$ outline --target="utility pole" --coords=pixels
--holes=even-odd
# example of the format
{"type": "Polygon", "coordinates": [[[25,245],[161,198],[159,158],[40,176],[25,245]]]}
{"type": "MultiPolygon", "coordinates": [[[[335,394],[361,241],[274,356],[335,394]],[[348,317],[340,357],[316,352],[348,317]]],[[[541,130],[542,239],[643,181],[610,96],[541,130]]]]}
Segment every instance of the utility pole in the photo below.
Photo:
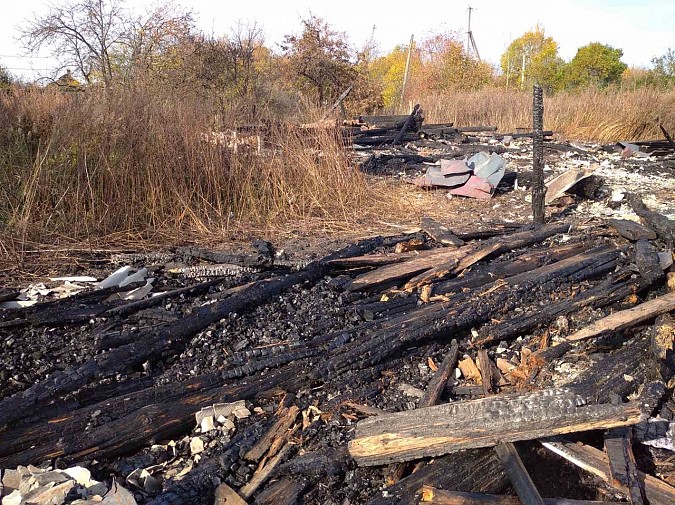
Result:
{"type": "Polygon", "coordinates": [[[414,42],[414,33],[410,39],[410,43],[409,43],[407,56],[402,87],[400,102],[400,106],[403,107],[408,76],[409,72],[411,57],[412,50],[414,42]]]}
{"type": "Polygon", "coordinates": [[[478,61],[482,61],[481,60],[472,32],[471,27],[471,15],[472,11],[477,9],[468,6],[468,27],[467,31],[466,52],[468,56],[473,50],[473,53],[476,57],[478,61]]]}

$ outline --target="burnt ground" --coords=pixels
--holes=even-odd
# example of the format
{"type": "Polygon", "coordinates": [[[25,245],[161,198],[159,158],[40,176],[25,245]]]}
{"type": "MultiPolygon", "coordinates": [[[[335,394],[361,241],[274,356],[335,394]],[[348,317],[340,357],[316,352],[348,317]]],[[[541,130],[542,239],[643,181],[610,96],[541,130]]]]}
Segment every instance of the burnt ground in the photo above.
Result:
{"type": "MultiPolygon", "coordinates": [[[[282,403],[298,405],[303,417],[291,438],[294,443],[287,464],[255,495],[264,503],[265,488],[286,476],[296,477],[302,489],[298,504],[359,504],[380,498],[389,503],[385,467],[362,468],[338,458],[323,468],[301,469],[301,455],[345,447],[363,413],[351,404],[367,405],[388,412],[415,409],[423,392],[456,338],[461,355],[477,356],[470,337],[480,327],[463,329],[429,341],[422,341],[389,355],[375,366],[357,367],[320,380],[303,380],[295,391],[273,390],[246,400],[251,416],[233,420],[234,428],[222,424],[203,434],[198,426],[169,438],[144,440],[133,452],[104,458],[51,458],[29,461],[34,465],[64,467],[80,464],[90,469],[94,478],[110,485],[113,476],[123,483],[134,470],[147,469],[161,487],[127,484],[139,503],[147,503],[167,492],[177,493],[185,503],[213,503],[213,489],[223,481],[237,490],[251,479],[258,465],[242,458],[245,446],[268,429],[282,403]],[[198,436],[205,448],[197,454],[190,446],[198,436]]],[[[332,334],[333,340],[318,353],[298,357],[303,377],[311,378],[344,342],[369,332],[369,323],[384,321],[391,313],[382,305],[383,292],[392,303],[406,303],[412,308],[424,305],[418,294],[378,289],[371,292],[345,291],[345,283],[364,270],[332,270],[317,281],[301,283],[253,310],[230,314],[203,330],[183,344],[108,377],[96,379],[65,398],[81,408],[145,388],[179,384],[207,374],[224,375],[261,355],[278,356],[332,334]]],[[[0,399],[10,398],[55,373],[83,364],[154,326],[178,324],[196,309],[228,298],[233,287],[293,271],[293,265],[229,275],[199,295],[187,294],[122,318],[93,315],[75,324],[33,324],[29,317],[43,308],[0,310],[3,351],[0,355],[0,399]],[[26,317],[28,324],[14,324],[26,317]]],[[[604,224],[607,217],[638,219],[627,204],[612,201],[612,193],[627,191],[639,193],[651,209],[673,216],[674,159],[620,160],[617,155],[586,146],[589,152],[553,151],[547,154],[548,175],[582,163],[597,163],[599,182],[592,193],[573,196],[562,206],[549,208],[549,219],[574,223],[575,231],[471,267],[476,275],[489,265],[506,264],[520,254],[578,242],[588,246],[615,245],[623,249],[618,267],[632,268],[633,247],[604,224]]],[[[457,232],[489,230],[497,223],[527,224],[530,207],[525,198],[530,180],[527,140],[501,149],[510,171],[492,200],[447,199],[445,190],[422,191],[439,205],[433,213],[454,217],[443,220],[457,232]]],[[[542,496],[605,500],[626,499],[598,480],[542,448],[536,441],[519,445],[524,462],[542,496]]],[[[192,285],[205,279],[174,272],[177,267],[206,263],[176,250],[156,254],[82,256],[80,266],[62,269],[58,274],[86,274],[101,278],[122,264],[149,268],[155,293],[192,285]]],[[[616,310],[636,303],[625,300],[602,308],[587,307],[524,334],[515,340],[489,346],[489,356],[517,363],[525,351],[537,350],[545,333],[555,341],[616,310]]],[[[650,333],[649,323],[616,337],[585,344],[538,374],[530,389],[566,383],[590,367],[591,359],[650,333]]],[[[491,323],[534,311],[597,285],[603,279],[564,283],[549,292],[519,293],[492,314],[491,323]]],[[[351,237],[325,242],[281,240],[273,245],[286,251],[287,259],[303,263],[351,241],[351,237]]],[[[638,462],[642,469],[675,484],[672,459],[667,451],[642,447],[638,462]]],[[[440,401],[454,401],[477,396],[475,381],[453,374],[440,401]]],[[[394,185],[398,178],[419,173],[423,165],[389,162],[370,172],[394,185]]],[[[86,430],[107,425],[107,411],[94,410],[86,430]]],[[[233,385],[273,373],[273,366],[230,380],[233,385]]],[[[639,296],[645,300],[666,292],[663,282],[639,296]]],[[[592,432],[581,439],[602,448],[602,433],[592,432]]],[[[78,303],[82,308],[106,302],[85,297],[78,303]]],[[[53,302],[57,314],[69,301],[53,302]]],[[[372,252],[391,252],[393,247],[380,247],[372,252]]],[[[442,156],[442,148],[424,156],[442,156]]],[[[441,247],[426,237],[427,247],[441,247]]],[[[515,388],[516,384],[504,384],[503,392],[515,388]]],[[[672,399],[663,412],[675,410],[672,399]]],[[[41,302],[54,298],[54,294],[39,297],[41,302]]],[[[657,240],[655,245],[663,251],[667,245],[657,240]]],[[[507,487],[492,492],[513,493],[507,487]]],[[[252,251],[241,244],[236,251],[252,251]]]]}

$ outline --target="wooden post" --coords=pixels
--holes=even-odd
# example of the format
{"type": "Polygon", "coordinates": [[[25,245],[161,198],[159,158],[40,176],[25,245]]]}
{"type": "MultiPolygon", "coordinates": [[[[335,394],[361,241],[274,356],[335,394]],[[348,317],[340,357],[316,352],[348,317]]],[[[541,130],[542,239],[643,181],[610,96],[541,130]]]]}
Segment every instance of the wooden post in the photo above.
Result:
{"type": "Polygon", "coordinates": [[[409,44],[403,81],[400,102],[400,106],[403,107],[404,100],[409,71],[412,50],[414,42],[414,35],[411,35],[410,42],[409,44]]]}
{"type": "Polygon", "coordinates": [[[533,128],[534,132],[533,139],[533,175],[532,200],[533,220],[535,224],[544,224],[545,220],[545,198],[546,188],[544,183],[543,164],[544,166],[543,153],[543,112],[544,112],[542,88],[536,83],[533,93],[533,128]]]}

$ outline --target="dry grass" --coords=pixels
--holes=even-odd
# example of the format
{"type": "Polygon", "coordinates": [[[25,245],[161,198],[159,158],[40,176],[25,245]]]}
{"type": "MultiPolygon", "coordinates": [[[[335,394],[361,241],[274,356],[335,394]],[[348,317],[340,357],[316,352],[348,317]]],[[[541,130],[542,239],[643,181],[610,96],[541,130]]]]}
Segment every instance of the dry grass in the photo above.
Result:
{"type": "MultiPolygon", "coordinates": [[[[242,122],[257,122],[260,118],[243,118],[220,111],[196,93],[139,85],[131,89],[64,94],[54,89],[14,89],[0,95],[0,256],[11,263],[23,261],[49,244],[50,250],[116,248],[195,241],[220,241],[225,237],[263,234],[270,237],[298,234],[355,236],[401,230],[439,203],[420,191],[391,183],[366,180],[344,150],[339,132],[330,128],[309,129],[285,125],[261,133],[266,143],[259,154],[255,141],[234,151],[226,138],[219,144],[205,139],[219,124],[225,131],[242,122]]],[[[665,93],[644,89],[635,91],[589,91],[559,94],[546,99],[546,126],[570,138],[604,141],[661,137],[658,122],[675,131],[675,91],[665,93]]],[[[531,96],[527,93],[495,89],[419,98],[427,113],[427,122],[453,122],[459,125],[497,124],[501,131],[530,126],[531,96]]],[[[323,111],[308,111],[305,115],[308,121],[322,117],[323,111]]]]}
{"type": "MultiPolygon", "coordinates": [[[[658,127],[660,121],[668,129],[675,130],[675,90],[665,92],[654,89],[643,88],[632,91],[614,89],[604,91],[592,89],[559,93],[545,98],[545,128],[553,130],[570,139],[606,142],[621,140],[641,140],[662,138],[662,134],[658,127]]],[[[496,88],[470,92],[459,92],[437,96],[418,97],[415,101],[423,104],[427,122],[453,122],[459,126],[488,125],[497,125],[502,132],[512,131],[518,128],[531,128],[532,98],[530,93],[496,88]]]]}
{"type": "MultiPolygon", "coordinates": [[[[4,225],[5,241],[10,236],[26,241],[61,243],[64,238],[90,242],[121,234],[155,240],[171,239],[177,241],[196,235],[217,235],[242,226],[266,228],[293,222],[331,221],[347,227],[387,199],[370,189],[363,176],[347,158],[338,130],[281,127],[265,133],[263,150],[258,153],[256,141],[231,148],[227,134],[221,143],[208,141],[214,119],[213,110],[197,97],[176,99],[173,94],[162,95],[160,90],[134,90],[84,93],[66,96],[51,90],[16,91],[1,98],[4,153],[0,159],[1,179],[0,226],[4,225]]],[[[224,119],[223,123],[234,127],[235,121],[224,119]]]]}

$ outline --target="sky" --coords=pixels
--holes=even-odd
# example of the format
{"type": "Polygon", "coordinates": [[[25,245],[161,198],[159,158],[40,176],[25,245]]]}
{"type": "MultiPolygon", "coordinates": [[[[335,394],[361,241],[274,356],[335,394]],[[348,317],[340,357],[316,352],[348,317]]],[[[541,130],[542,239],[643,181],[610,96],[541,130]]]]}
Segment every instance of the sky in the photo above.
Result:
{"type": "MultiPolygon", "coordinates": [[[[630,66],[650,66],[652,57],[663,55],[669,47],[675,49],[675,0],[417,0],[343,0],[337,1],[283,0],[174,0],[175,3],[193,11],[200,31],[217,36],[226,35],[237,22],[254,23],[263,28],[267,45],[275,46],[281,42],[285,34],[300,33],[300,20],[312,14],[325,19],[334,29],[344,32],[353,46],[361,47],[373,34],[381,52],[385,53],[398,45],[406,45],[413,34],[417,41],[430,33],[441,31],[458,31],[464,38],[467,30],[468,6],[473,6],[471,27],[481,58],[495,64],[510,42],[538,24],[558,43],[560,56],[567,60],[571,59],[579,47],[591,42],[599,42],[623,49],[623,61],[630,66]]],[[[47,75],[56,66],[48,51],[28,56],[17,40],[19,28],[28,18],[48,12],[50,4],[59,4],[64,0],[0,0],[0,63],[13,73],[29,79],[47,75]]],[[[138,12],[156,4],[156,0],[126,0],[131,11],[138,12]]]]}

